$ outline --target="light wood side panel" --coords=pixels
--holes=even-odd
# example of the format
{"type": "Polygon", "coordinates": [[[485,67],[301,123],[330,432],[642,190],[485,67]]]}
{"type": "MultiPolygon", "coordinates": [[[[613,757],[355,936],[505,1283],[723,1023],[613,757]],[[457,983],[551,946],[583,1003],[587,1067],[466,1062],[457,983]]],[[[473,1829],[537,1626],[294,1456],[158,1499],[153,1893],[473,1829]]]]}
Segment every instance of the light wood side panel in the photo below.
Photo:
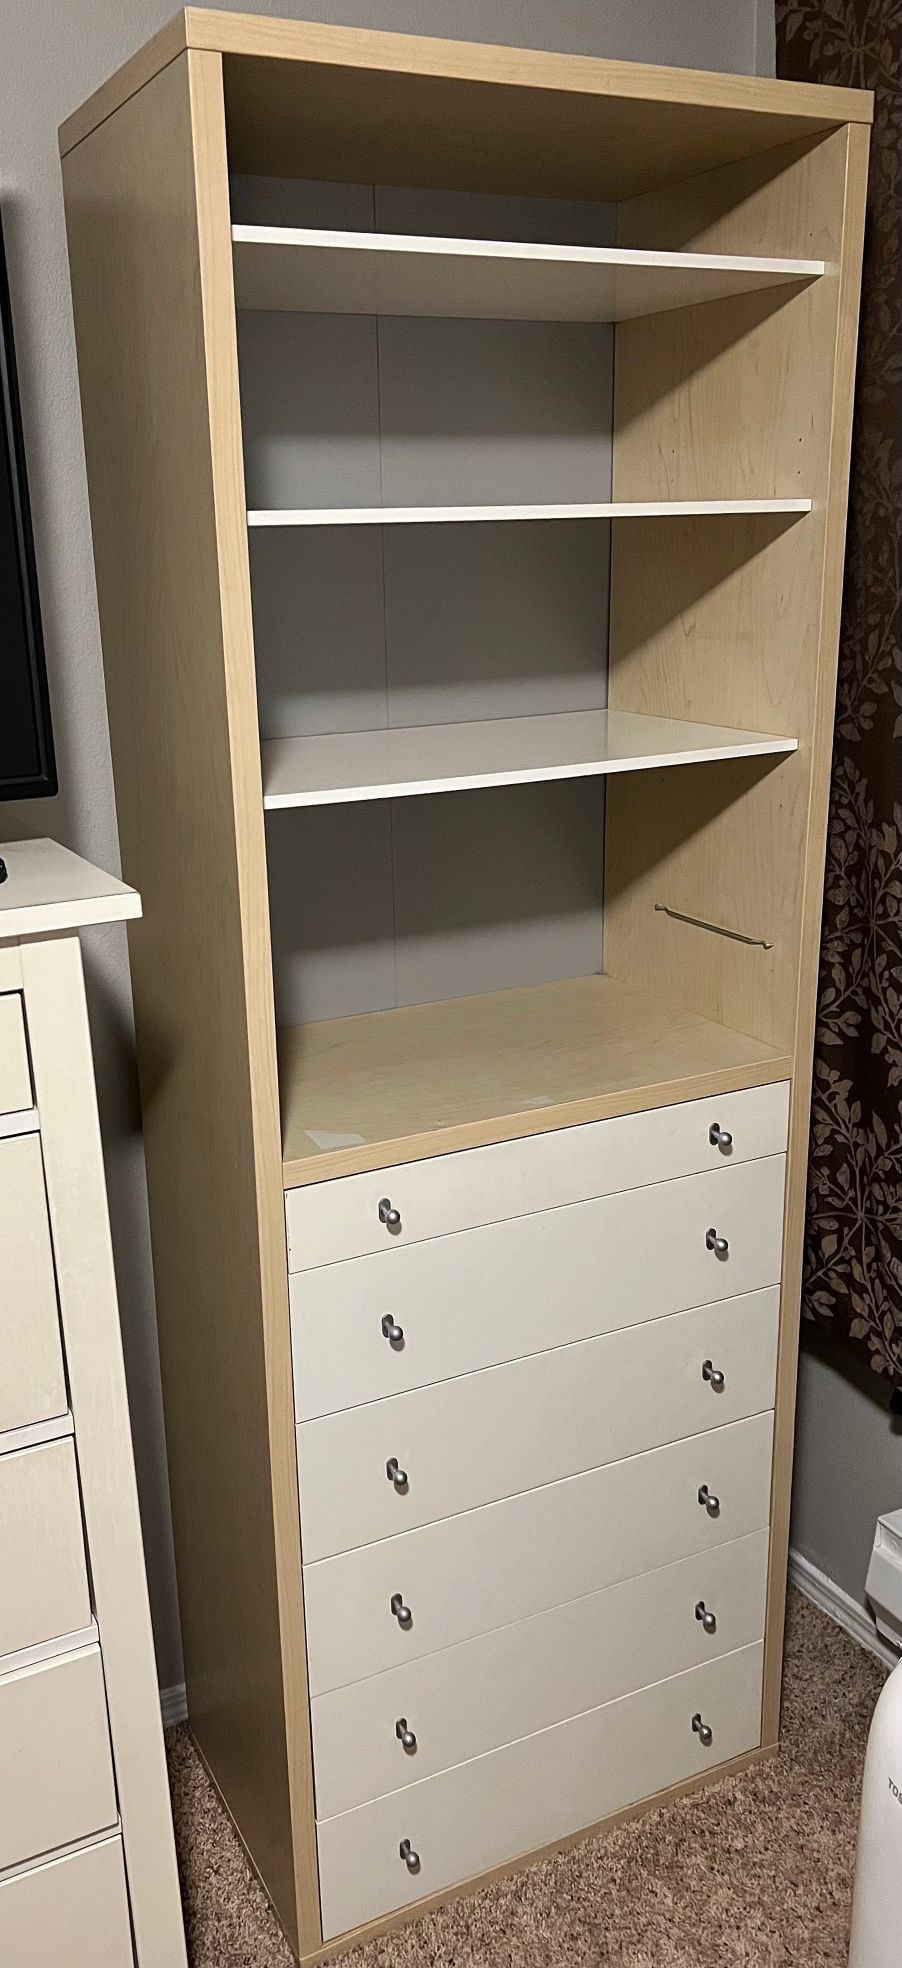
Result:
{"type": "Polygon", "coordinates": [[[287,1931],[307,1949],[319,1941],[313,1836],[272,993],[246,540],[220,59],[216,54],[179,55],[66,158],[65,185],[94,541],[123,864],[142,890],[145,912],[131,950],[181,1612],[191,1724],[287,1931]]]}
{"type": "Polygon", "coordinates": [[[764,1705],[764,1740],[777,1740],[813,1031],[836,673],[868,134],[855,126],[771,159],[755,161],[623,208],[621,244],[757,251],[817,253],[831,264],[825,280],[769,311],[755,303],[684,312],[650,334],[651,323],[626,324],[617,330],[614,493],[693,495],[713,471],[725,492],[804,484],[816,507],[802,522],[761,536],[749,520],[732,535],[710,524],[677,554],[675,536],[656,535],[653,556],[634,530],[619,529],[613,556],[611,706],[665,715],[675,692],[694,715],[754,717],[769,703],[769,728],[796,734],[800,751],[773,771],[731,765],[682,775],[670,799],[643,813],[641,848],[634,788],[612,785],[608,795],[606,961],[614,974],[639,987],[653,975],[658,989],[688,1010],[737,1025],[794,1053],[773,1495],[773,1521],[764,1705]],[[773,944],[772,950],[734,942],[655,913],[657,901],[773,944]]]}
{"type": "MultiPolygon", "coordinates": [[[[98,1695],[104,1744],[108,1709],[139,1968],[185,1968],[185,1949],[125,1381],[102,1152],[79,940],[74,933],[23,943],[21,957],[52,1236],[93,1595],[103,1646],[103,1673],[97,1658],[98,1695]]],[[[87,1824],[41,1843],[39,1851],[99,1826],[87,1824]]],[[[104,1824],[115,1822],[114,1804],[104,1824]]]]}

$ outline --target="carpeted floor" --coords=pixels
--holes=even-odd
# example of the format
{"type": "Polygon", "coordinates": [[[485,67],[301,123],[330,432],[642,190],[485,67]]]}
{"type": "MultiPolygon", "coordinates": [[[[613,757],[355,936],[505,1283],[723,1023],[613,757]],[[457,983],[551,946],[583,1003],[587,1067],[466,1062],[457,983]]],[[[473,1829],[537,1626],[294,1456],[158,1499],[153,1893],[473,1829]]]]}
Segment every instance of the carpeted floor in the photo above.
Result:
{"type": "MultiPolygon", "coordinates": [[[[866,1736],[884,1670],[818,1611],[794,1593],[788,1622],[783,1751],[777,1759],[488,1888],[345,1958],[350,1968],[595,1968],[802,1968],[844,1968],[859,1790],[866,1736]]],[[[192,1749],[184,1727],[169,1737],[171,1772],[192,1968],[290,1968],[291,1956],[192,1749]]]]}

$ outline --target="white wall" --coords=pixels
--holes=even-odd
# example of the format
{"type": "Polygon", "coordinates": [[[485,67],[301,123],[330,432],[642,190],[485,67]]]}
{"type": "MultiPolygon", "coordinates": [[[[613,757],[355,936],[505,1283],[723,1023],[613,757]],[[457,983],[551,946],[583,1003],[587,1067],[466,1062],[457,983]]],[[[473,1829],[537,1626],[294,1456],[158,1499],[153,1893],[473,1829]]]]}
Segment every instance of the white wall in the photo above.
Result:
{"type": "Polygon", "coordinates": [[[795,1472],[791,1539],[793,1547],[860,1604],[865,1604],[865,1580],[877,1515],[902,1506],[902,1418],[889,1414],[890,1384],[854,1360],[849,1354],[819,1337],[805,1335],[800,1363],[795,1472]]]}
{"type": "MultiPolygon", "coordinates": [[[[26,815],[31,830],[51,833],[111,870],[119,865],[79,415],[57,143],[57,126],[94,88],[172,15],[175,0],[21,0],[5,10],[0,71],[0,192],[6,233],[61,788],[59,800],[35,804],[26,815]]],[[[124,933],[96,931],[86,941],[120,1295],[161,1683],[171,1685],[181,1678],[174,1572],[171,1549],[145,1194],[132,1054],[130,994],[124,933]]],[[[772,0],[352,0],[309,0],[309,13],[322,20],[725,70],[773,73],[772,0]]],[[[277,1],[259,12],[303,16],[305,8],[277,1]]]]}

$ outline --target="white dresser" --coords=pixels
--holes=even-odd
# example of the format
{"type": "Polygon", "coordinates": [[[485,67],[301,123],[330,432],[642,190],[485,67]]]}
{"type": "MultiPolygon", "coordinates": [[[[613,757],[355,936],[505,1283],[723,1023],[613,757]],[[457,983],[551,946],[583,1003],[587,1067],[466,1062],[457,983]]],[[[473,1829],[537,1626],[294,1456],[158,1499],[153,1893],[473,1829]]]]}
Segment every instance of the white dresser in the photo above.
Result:
{"type": "Polygon", "coordinates": [[[324,1940],[573,1833],[759,1744],[788,1095],[783,1082],[291,1190],[286,1195],[300,1505],[324,1940]]]}
{"type": "Polygon", "coordinates": [[[184,1968],[185,1952],[130,1437],[78,928],[140,914],[137,894],[49,841],[0,845],[7,878],[0,883],[0,1599],[0,1962],[11,1968],[184,1968]]]}

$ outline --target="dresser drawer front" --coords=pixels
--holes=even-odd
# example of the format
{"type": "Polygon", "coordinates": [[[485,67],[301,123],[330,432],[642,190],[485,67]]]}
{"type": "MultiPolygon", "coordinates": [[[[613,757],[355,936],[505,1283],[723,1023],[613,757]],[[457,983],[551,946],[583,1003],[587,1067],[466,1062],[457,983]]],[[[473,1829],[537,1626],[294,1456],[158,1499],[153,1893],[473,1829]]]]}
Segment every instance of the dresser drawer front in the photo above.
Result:
{"type": "Polygon", "coordinates": [[[0,1882],[0,1960],[12,1968],[52,1968],[53,1964],[65,1964],[65,1968],[133,1968],[134,1961],[121,1841],[117,1836],[66,1856],[49,1861],[0,1882]]]}
{"type": "Polygon", "coordinates": [[[758,1641],[763,1638],[769,1539],[766,1530],[635,1578],[315,1699],[312,1708],[317,1817],[329,1818],[637,1690],[758,1641]],[[698,1607],[715,1626],[707,1631],[698,1607]],[[401,1740],[400,1725],[415,1742],[401,1740]]]}
{"type": "Polygon", "coordinates": [[[65,1414],[67,1402],[53,1262],[39,1136],[30,1134],[0,1139],[0,1427],[1,1432],[65,1414]]]}
{"type": "Polygon", "coordinates": [[[570,1720],[317,1825],[324,1938],[328,1940],[371,1919],[587,1827],[609,1814],[755,1747],[759,1742],[763,1646],[754,1645],[570,1720]],[[691,1723],[700,1714],[713,1733],[706,1747],[691,1723]],[[412,1873],[398,1848],[407,1840],[420,1863],[412,1873]]]}
{"type": "Polygon", "coordinates": [[[319,1562],[304,1566],[310,1694],[320,1694],[685,1557],[763,1529],[769,1522],[772,1415],[759,1414],[750,1419],[319,1562]],[[703,1485],[720,1500],[714,1515],[697,1495],[703,1485]],[[412,1616],[403,1627],[391,1606],[396,1594],[412,1616]]]}
{"type": "Polygon", "coordinates": [[[774,1284],[780,1279],[785,1157],[777,1156],[600,1198],[293,1275],[290,1282],[296,1411],[299,1422],[654,1318],[774,1284]],[[730,1246],[724,1258],[708,1249],[705,1236],[712,1225],[730,1246]]]}
{"type": "Polygon", "coordinates": [[[0,1656],[85,1629],[90,1624],[91,1612],[75,1454],[71,1439],[0,1456],[0,1656]]]}
{"type": "Polygon", "coordinates": [[[298,1271],[620,1191],[786,1151],[789,1085],[784,1082],[709,1099],[690,1102],[402,1165],[396,1168],[295,1188],[286,1193],[289,1271],[298,1271]],[[390,1226],[380,1221],[379,1204],[386,1197],[401,1220],[390,1226]],[[708,1137],[715,1126],[733,1137],[728,1154],[708,1137]]]}
{"type": "Polygon", "coordinates": [[[0,1679],[0,1868],[16,1865],[115,1826],[117,1815],[100,1648],[93,1646],[21,1670],[0,1679]]]}
{"type": "Polygon", "coordinates": [[[309,1563],[700,1433],[773,1406],[780,1288],[771,1288],[544,1353],[303,1424],[297,1430],[303,1552],[309,1563]]]}
{"type": "Polygon", "coordinates": [[[5,1114],[29,1109],[34,1104],[21,995],[13,992],[0,994],[0,1113],[5,1114]]]}

